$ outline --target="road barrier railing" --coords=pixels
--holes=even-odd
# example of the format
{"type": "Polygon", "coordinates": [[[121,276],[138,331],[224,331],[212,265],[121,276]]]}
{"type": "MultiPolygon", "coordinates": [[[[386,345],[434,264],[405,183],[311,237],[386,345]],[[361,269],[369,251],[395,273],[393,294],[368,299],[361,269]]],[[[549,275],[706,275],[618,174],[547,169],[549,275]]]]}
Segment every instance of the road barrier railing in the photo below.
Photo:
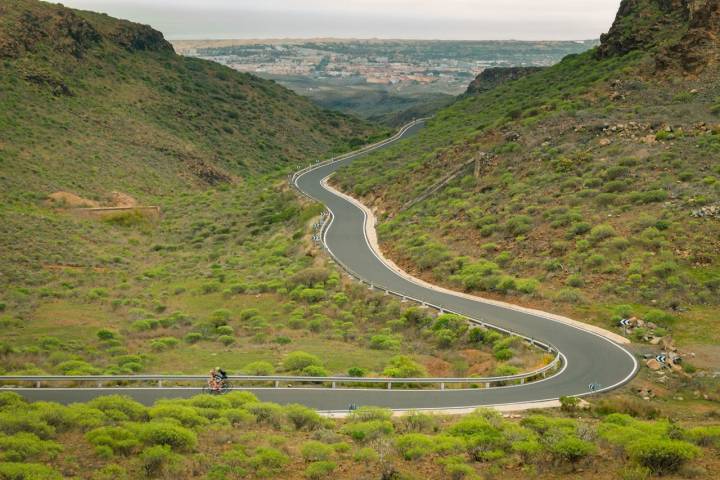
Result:
{"type": "MultiPolygon", "coordinates": [[[[375,388],[392,389],[394,385],[405,388],[416,387],[437,386],[443,391],[447,385],[468,385],[472,388],[490,388],[515,384],[523,384],[528,380],[545,377],[558,366],[559,359],[557,356],[553,361],[541,368],[530,372],[508,376],[453,378],[427,378],[423,377],[411,378],[359,377],[335,376],[321,377],[273,375],[267,376],[231,375],[227,376],[234,389],[241,386],[264,385],[270,384],[274,388],[291,388],[298,384],[331,389],[344,387],[363,388],[375,388]]],[[[143,384],[147,386],[161,388],[172,388],[171,384],[181,389],[182,384],[200,384],[198,388],[203,388],[209,378],[204,375],[83,375],[73,376],[51,375],[34,375],[32,376],[0,376],[0,383],[6,386],[26,383],[37,389],[55,384],[82,383],[91,384],[89,388],[111,388],[130,383],[143,384]]]]}

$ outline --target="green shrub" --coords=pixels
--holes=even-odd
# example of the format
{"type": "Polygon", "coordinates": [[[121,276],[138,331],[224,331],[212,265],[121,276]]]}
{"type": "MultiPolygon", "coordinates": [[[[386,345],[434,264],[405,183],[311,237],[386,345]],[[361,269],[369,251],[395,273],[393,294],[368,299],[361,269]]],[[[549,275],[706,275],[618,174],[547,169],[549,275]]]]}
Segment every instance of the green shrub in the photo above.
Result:
{"type": "Polygon", "coordinates": [[[92,480],[129,480],[127,472],[122,466],[115,464],[108,464],[103,467],[97,470],[92,476],[92,480]]]}
{"type": "Polygon", "coordinates": [[[265,423],[277,428],[279,428],[284,418],[284,413],[283,408],[276,404],[265,402],[261,402],[259,403],[250,403],[246,404],[246,407],[249,412],[255,416],[258,423],[265,423]]]}
{"type": "Polygon", "coordinates": [[[134,428],[139,439],[147,445],[161,445],[166,446],[183,451],[192,451],[197,445],[197,435],[191,430],[171,422],[163,421],[155,421],[147,423],[134,425],[134,428]]]}
{"type": "Polygon", "coordinates": [[[231,312],[227,309],[217,309],[212,312],[210,317],[210,321],[213,326],[218,327],[225,326],[230,320],[231,316],[231,312]]]}
{"type": "Polygon", "coordinates": [[[711,446],[720,447],[720,426],[716,425],[712,426],[695,427],[688,430],[685,435],[686,439],[698,445],[706,447],[711,446]]]}
{"type": "Polygon", "coordinates": [[[444,470],[450,480],[461,480],[468,477],[472,477],[476,474],[475,469],[471,466],[467,464],[463,463],[450,462],[445,465],[444,470]]]}
{"type": "Polygon", "coordinates": [[[561,410],[568,412],[572,412],[576,411],[580,403],[580,399],[576,397],[561,396],[559,400],[561,405],[561,410]]]}
{"type": "Polygon", "coordinates": [[[250,403],[257,403],[258,401],[257,397],[253,394],[249,392],[243,391],[231,391],[223,396],[224,400],[230,404],[230,406],[237,408],[242,407],[250,403]]]}
{"type": "Polygon", "coordinates": [[[336,463],[328,461],[320,461],[309,464],[305,471],[305,475],[308,479],[313,480],[319,480],[327,477],[334,472],[337,467],[336,463]]]}
{"type": "Polygon", "coordinates": [[[62,446],[54,441],[42,440],[37,436],[31,433],[22,432],[11,436],[0,436],[0,461],[21,462],[41,457],[53,458],[64,449],[62,446]]]}
{"type": "Polygon", "coordinates": [[[576,437],[569,436],[562,439],[553,444],[550,449],[554,456],[561,460],[574,464],[586,457],[595,453],[596,447],[591,443],[576,437]]]}
{"type": "Polygon", "coordinates": [[[651,470],[653,473],[660,474],[672,473],[676,471],[687,462],[699,456],[700,450],[695,446],[689,443],[683,441],[660,438],[644,437],[636,440],[629,444],[627,448],[630,458],[639,464],[651,470]]]}
{"type": "Polygon", "coordinates": [[[246,410],[241,408],[230,408],[221,410],[221,418],[226,419],[230,424],[234,426],[241,425],[248,425],[256,422],[256,417],[246,410]]]}
{"type": "Polygon", "coordinates": [[[288,354],[283,363],[284,369],[288,371],[300,371],[309,366],[321,366],[322,364],[321,360],[316,356],[302,351],[296,351],[288,354]]]}
{"type": "Polygon", "coordinates": [[[207,424],[208,422],[206,418],[198,414],[196,409],[188,406],[170,403],[159,403],[152,407],[149,412],[150,418],[155,419],[173,418],[179,421],[182,425],[190,428],[207,424]]]}
{"type": "Polygon", "coordinates": [[[122,427],[105,426],[95,429],[89,432],[85,435],[86,440],[92,445],[96,447],[105,447],[110,449],[113,453],[117,453],[125,455],[129,455],[140,443],[134,432],[122,427]]]}
{"type": "Polygon", "coordinates": [[[323,461],[330,459],[334,453],[334,449],[330,446],[321,442],[313,440],[311,440],[304,443],[301,448],[301,454],[304,460],[308,462],[323,461]]]}
{"type": "Polygon", "coordinates": [[[570,235],[573,236],[583,235],[591,230],[591,225],[586,222],[578,222],[580,223],[573,224],[570,229],[569,232],[570,235]]]}
{"type": "Polygon", "coordinates": [[[414,378],[425,377],[427,374],[424,368],[419,364],[415,362],[409,357],[400,355],[399,356],[392,357],[383,371],[383,376],[394,378],[414,378]]]}
{"type": "Polygon", "coordinates": [[[399,349],[401,343],[400,339],[394,336],[388,335],[380,334],[378,335],[373,335],[370,339],[370,343],[369,345],[371,349],[380,350],[392,350],[399,349]]]}
{"type": "Polygon", "coordinates": [[[227,325],[221,325],[216,328],[216,333],[219,335],[227,335],[231,336],[234,334],[234,330],[231,326],[227,325]]]}
{"type": "Polygon", "coordinates": [[[37,414],[23,411],[4,411],[0,413],[0,432],[10,435],[22,432],[31,433],[42,439],[47,439],[53,437],[56,431],[52,426],[39,418],[37,414]]]}
{"type": "Polygon", "coordinates": [[[170,446],[160,445],[156,445],[147,448],[142,451],[139,458],[144,473],[146,477],[153,478],[161,476],[169,471],[173,471],[182,460],[181,456],[172,452],[170,446]]]}
{"type": "Polygon", "coordinates": [[[152,340],[150,344],[151,348],[155,351],[163,351],[174,347],[179,344],[179,340],[174,337],[164,337],[152,340]]]}
{"type": "Polygon", "coordinates": [[[219,342],[226,346],[233,345],[231,344],[235,343],[235,339],[233,336],[227,335],[222,335],[217,338],[219,342]]]}
{"type": "Polygon", "coordinates": [[[4,463],[0,463],[0,479],[5,480],[62,480],[63,476],[50,467],[41,464],[25,463],[19,463],[8,462],[4,463]]]}
{"type": "Polygon", "coordinates": [[[617,235],[613,227],[609,225],[605,224],[594,226],[591,230],[589,236],[590,241],[594,243],[598,243],[609,238],[615,237],[617,235]]]}
{"type": "Polygon", "coordinates": [[[329,373],[324,367],[315,365],[311,365],[304,368],[300,373],[305,376],[316,377],[328,377],[329,373]]]}
{"type": "Polygon", "coordinates": [[[115,338],[116,337],[116,333],[108,329],[100,329],[96,334],[99,340],[110,340],[115,338]]]}
{"type": "Polygon", "coordinates": [[[249,465],[259,474],[266,476],[269,476],[270,474],[279,472],[290,461],[289,457],[276,449],[267,447],[261,447],[256,450],[255,455],[249,458],[248,461],[249,465]]]}
{"type": "Polygon", "coordinates": [[[432,452],[434,445],[434,438],[420,433],[410,433],[396,437],[395,446],[398,452],[407,460],[416,460],[432,452]]]}
{"type": "Polygon", "coordinates": [[[370,421],[351,423],[344,426],[342,432],[349,436],[355,441],[364,442],[372,440],[392,433],[393,429],[393,425],[390,421],[384,420],[372,420],[370,421]]]}
{"type": "Polygon", "coordinates": [[[437,430],[439,424],[438,417],[430,414],[413,411],[401,417],[400,422],[403,431],[408,432],[429,432],[437,430]]]}
{"type": "Polygon", "coordinates": [[[158,320],[152,319],[143,319],[141,320],[137,320],[133,322],[130,326],[130,331],[140,332],[152,330],[158,328],[159,324],[158,320]]]}
{"type": "Polygon", "coordinates": [[[379,458],[379,455],[376,450],[370,447],[363,447],[355,452],[353,456],[353,460],[359,463],[363,463],[367,465],[377,462],[379,458]]]}
{"type": "Polygon", "coordinates": [[[292,404],[285,407],[285,415],[296,430],[314,430],[320,428],[323,424],[323,419],[315,410],[298,404],[292,404]]]}
{"type": "Polygon", "coordinates": [[[23,406],[27,403],[22,396],[15,392],[6,391],[4,392],[0,392],[0,409],[5,409],[8,407],[16,407],[23,406]]]}
{"type": "Polygon", "coordinates": [[[194,332],[188,332],[184,337],[184,341],[189,344],[193,344],[199,342],[203,337],[200,333],[194,332]]]}
{"type": "Polygon", "coordinates": [[[322,301],[326,296],[326,290],[319,288],[306,288],[301,290],[299,294],[299,298],[309,303],[316,303],[322,301]]]}
{"type": "Polygon", "coordinates": [[[119,420],[133,420],[135,421],[147,419],[147,410],[145,406],[127,396],[119,395],[109,395],[95,398],[86,403],[88,407],[97,409],[114,419],[119,420]]]}

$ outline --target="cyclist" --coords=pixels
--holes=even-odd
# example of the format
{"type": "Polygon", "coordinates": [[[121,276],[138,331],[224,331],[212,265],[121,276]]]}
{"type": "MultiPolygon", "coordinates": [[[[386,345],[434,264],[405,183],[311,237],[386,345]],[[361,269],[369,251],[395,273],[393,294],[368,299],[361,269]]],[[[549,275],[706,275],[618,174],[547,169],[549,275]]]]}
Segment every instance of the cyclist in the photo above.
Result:
{"type": "Polygon", "coordinates": [[[226,384],[228,377],[227,373],[222,369],[220,367],[216,367],[215,370],[219,379],[219,384],[220,386],[224,386],[226,384]]]}
{"type": "Polygon", "coordinates": [[[213,391],[220,391],[222,384],[222,377],[219,371],[219,367],[211,369],[209,375],[208,384],[212,392],[213,391]]]}

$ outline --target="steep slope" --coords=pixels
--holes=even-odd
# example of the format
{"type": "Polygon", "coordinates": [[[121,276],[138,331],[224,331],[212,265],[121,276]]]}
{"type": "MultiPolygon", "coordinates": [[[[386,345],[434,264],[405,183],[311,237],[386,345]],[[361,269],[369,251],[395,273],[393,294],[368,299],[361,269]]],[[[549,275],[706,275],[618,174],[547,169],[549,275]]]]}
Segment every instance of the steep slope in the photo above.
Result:
{"type": "Polygon", "coordinates": [[[372,131],[369,126],[345,116],[323,110],[275,83],[239,73],[212,63],[179,57],[160,33],[145,26],[31,0],[13,0],[0,4],[0,87],[4,96],[0,111],[0,145],[3,161],[3,177],[0,184],[5,192],[21,186],[40,192],[43,188],[72,189],[81,186],[84,194],[104,194],[110,186],[106,182],[112,178],[113,187],[132,190],[137,194],[159,191],[157,184],[211,183],[288,167],[315,156],[323,156],[348,148],[348,143],[361,144],[372,131]],[[139,176],[126,174],[133,172],[147,176],[144,184],[133,184],[139,176]],[[89,166],[98,170],[86,175],[89,166]]]}
{"type": "Polygon", "coordinates": [[[107,17],[31,1],[0,3],[0,125],[0,373],[111,374],[142,372],[203,374],[219,364],[231,372],[266,374],[276,371],[314,375],[334,374],[441,375],[488,375],[529,370],[548,361],[539,351],[508,342],[497,359],[492,348],[506,338],[489,335],[482,343],[460,326],[451,343],[429,332],[432,319],[397,300],[343,280],[311,237],[322,208],[291,191],[284,176],[288,171],[364,142],[383,132],[344,115],[327,112],[275,84],[207,62],[178,58],[158,31],[107,17]],[[76,207],[131,206],[128,210],[87,210],[76,207]],[[311,364],[285,362],[293,351],[311,364]]]}
{"type": "MultiPolygon", "coordinates": [[[[58,224],[70,221],[46,208],[42,202],[51,192],[66,191],[107,206],[113,191],[129,193],[142,205],[164,205],[172,194],[213,185],[236,184],[262,174],[277,174],[364,142],[379,131],[358,120],[319,108],[277,84],[233,71],[214,63],[177,56],[161,34],[150,27],[33,0],[14,0],[0,3],[0,206],[3,251],[21,251],[29,257],[6,267],[12,269],[34,257],[35,262],[57,254],[61,260],[71,248],[56,242],[58,224]]],[[[64,260],[79,263],[83,255],[78,253],[64,260]]]]}
{"type": "Polygon", "coordinates": [[[709,344],[720,340],[718,327],[712,323],[720,307],[720,86],[717,63],[717,0],[691,2],[644,0],[626,0],[622,5],[616,22],[597,50],[568,57],[556,66],[466,98],[438,114],[416,139],[366,158],[340,172],[334,182],[373,206],[381,220],[379,230],[383,247],[401,265],[433,281],[491,296],[515,295],[514,301],[564,312],[608,327],[627,314],[655,318],[685,344],[709,344]],[[475,163],[448,185],[422,202],[414,202],[449,174],[475,158],[475,163]]]}

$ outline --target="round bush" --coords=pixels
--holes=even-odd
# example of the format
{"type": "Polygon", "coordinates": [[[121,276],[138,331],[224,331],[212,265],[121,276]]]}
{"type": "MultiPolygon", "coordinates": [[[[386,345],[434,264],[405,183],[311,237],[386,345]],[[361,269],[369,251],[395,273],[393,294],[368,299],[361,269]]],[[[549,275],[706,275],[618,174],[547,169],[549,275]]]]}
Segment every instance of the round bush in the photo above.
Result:
{"type": "Polygon", "coordinates": [[[695,446],[685,441],[664,439],[655,437],[649,437],[636,440],[628,446],[628,452],[631,458],[639,464],[646,467],[656,474],[663,474],[675,472],[683,465],[687,462],[695,458],[700,454],[700,450],[695,446]]]}
{"type": "Polygon", "coordinates": [[[173,423],[164,421],[162,422],[151,422],[138,425],[137,430],[139,438],[145,443],[149,445],[165,445],[178,450],[189,451],[195,448],[197,444],[197,435],[191,430],[173,423]]]}
{"type": "Polygon", "coordinates": [[[330,446],[318,441],[311,440],[306,442],[305,442],[301,448],[301,453],[305,461],[311,462],[327,460],[331,458],[335,450],[330,446]]]}
{"type": "Polygon", "coordinates": [[[305,475],[308,479],[313,480],[319,480],[328,476],[334,471],[337,467],[336,463],[328,461],[319,461],[311,464],[307,467],[305,471],[305,475]]]}
{"type": "Polygon", "coordinates": [[[284,369],[288,371],[300,371],[310,366],[321,366],[322,364],[319,358],[314,355],[300,351],[295,351],[288,354],[283,363],[284,369]]]}

